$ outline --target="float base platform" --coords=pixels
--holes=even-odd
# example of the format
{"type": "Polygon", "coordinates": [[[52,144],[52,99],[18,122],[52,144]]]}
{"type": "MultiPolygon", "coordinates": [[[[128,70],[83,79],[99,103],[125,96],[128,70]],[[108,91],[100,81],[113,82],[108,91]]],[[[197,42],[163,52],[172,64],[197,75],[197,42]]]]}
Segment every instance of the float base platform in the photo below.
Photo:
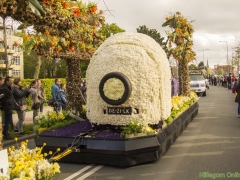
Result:
{"type": "Polygon", "coordinates": [[[109,165],[123,167],[127,167],[143,163],[155,161],[164,155],[177,138],[198,113],[198,103],[196,102],[190,107],[182,113],[179,117],[174,120],[172,124],[163,129],[155,135],[147,136],[125,139],[103,139],[87,137],[64,137],[50,136],[36,135],[35,140],[36,146],[42,146],[45,142],[47,145],[43,148],[43,152],[47,152],[51,151],[55,152],[58,147],[62,150],[65,150],[75,142],[75,151],[62,158],[60,161],[63,162],[86,163],[97,164],[109,165]]]}

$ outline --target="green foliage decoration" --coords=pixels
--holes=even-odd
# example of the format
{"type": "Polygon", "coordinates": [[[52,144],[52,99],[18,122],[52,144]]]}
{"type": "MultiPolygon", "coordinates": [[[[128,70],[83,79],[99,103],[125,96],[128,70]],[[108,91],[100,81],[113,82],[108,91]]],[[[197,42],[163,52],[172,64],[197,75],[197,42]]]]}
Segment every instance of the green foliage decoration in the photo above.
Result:
{"type": "Polygon", "coordinates": [[[78,120],[76,120],[70,116],[70,115],[68,112],[64,111],[56,113],[55,111],[48,111],[45,115],[41,114],[40,114],[36,117],[36,121],[35,130],[39,131],[40,132],[52,130],[54,130],[58,128],[63,127],[67,125],[73,124],[78,122],[78,120]]]}
{"type": "Polygon", "coordinates": [[[138,33],[142,33],[147,35],[153,38],[163,49],[166,53],[167,55],[168,53],[168,49],[166,45],[167,45],[167,40],[165,43],[164,38],[165,37],[161,37],[161,34],[155,29],[151,29],[147,28],[144,24],[143,26],[138,26],[140,27],[136,29],[138,33]]]}
{"type": "Polygon", "coordinates": [[[120,28],[121,27],[118,27],[116,23],[112,23],[112,24],[105,23],[99,30],[98,32],[107,38],[110,37],[111,34],[117,34],[115,33],[125,32],[125,30],[120,28]]]}
{"type": "Polygon", "coordinates": [[[190,64],[189,67],[189,69],[194,69],[198,68],[198,66],[194,64],[190,64]]]}
{"type": "Polygon", "coordinates": [[[124,127],[122,132],[121,133],[121,137],[124,137],[129,134],[136,134],[141,132],[143,125],[136,121],[132,121],[132,122],[128,124],[128,125],[124,127]]]}
{"type": "Polygon", "coordinates": [[[202,61],[198,64],[198,68],[204,69],[205,66],[203,61],[202,61]]]}

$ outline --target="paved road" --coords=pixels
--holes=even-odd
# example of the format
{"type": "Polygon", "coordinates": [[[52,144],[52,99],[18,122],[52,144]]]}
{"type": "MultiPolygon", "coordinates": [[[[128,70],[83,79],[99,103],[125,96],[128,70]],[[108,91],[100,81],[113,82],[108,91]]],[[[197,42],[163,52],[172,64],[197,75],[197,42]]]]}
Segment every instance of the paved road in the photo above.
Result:
{"type": "Polygon", "coordinates": [[[80,179],[95,180],[130,180],[134,179],[141,180],[187,180],[210,179],[214,178],[209,176],[217,176],[215,179],[240,179],[240,158],[239,154],[240,150],[240,118],[237,118],[237,105],[234,101],[234,96],[230,91],[225,88],[211,86],[207,92],[207,96],[199,99],[199,113],[175,142],[164,156],[156,162],[140,165],[128,168],[122,168],[106,166],[82,164],[60,163],[62,173],[54,177],[54,180],[61,180],[65,179],[72,180],[80,179]],[[237,176],[234,178],[233,175],[237,176]]]}

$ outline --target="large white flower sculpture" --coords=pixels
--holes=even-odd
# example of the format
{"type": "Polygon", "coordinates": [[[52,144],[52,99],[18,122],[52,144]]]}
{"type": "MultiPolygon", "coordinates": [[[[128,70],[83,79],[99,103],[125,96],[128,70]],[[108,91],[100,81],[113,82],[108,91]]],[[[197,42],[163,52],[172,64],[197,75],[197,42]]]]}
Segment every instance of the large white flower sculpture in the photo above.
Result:
{"type": "Polygon", "coordinates": [[[157,42],[149,36],[143,34],[137,33],[123,32],[125,33],[119,33],[109,38],[101,45],[93,56],[88,67],[86,76],[87,78],[87,116],[92,123],[103,124],[122,125],[126,125],[135,120],[140,123],[149,124],[157,124],[159,120],[168,118],[171,112],[171,84],[170,80],[171,76],[169,63],[165,53],[157,42]]]}

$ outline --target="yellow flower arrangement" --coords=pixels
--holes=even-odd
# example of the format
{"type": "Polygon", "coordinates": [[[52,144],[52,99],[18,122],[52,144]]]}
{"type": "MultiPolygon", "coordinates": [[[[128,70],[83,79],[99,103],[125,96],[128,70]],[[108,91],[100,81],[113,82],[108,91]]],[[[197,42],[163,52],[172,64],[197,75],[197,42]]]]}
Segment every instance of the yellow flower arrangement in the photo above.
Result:
{"type": "Polygon", "coordinates": [[[191,98],[194,102],[197,101],[198,97],[196,93],[194,91],[190,91],[190,100],[191,98]]]}
{"type": "Polygon", "coordinates": [[[184,104],[183,99],[181,96],[173,96],[171,100],[172,102],[172,110],[179,110],[180,107],[184,104]]]}
{"type": "Polygon", "coordinates": [[[142,129],[142,133],[153,132],[155,131],[150,127],[147,125],[143,125],[142,129]]]}
{"type": "MultiPolygon", "coordinates": [[[[28,141],[24,141],[26,142],[21,142],[21,146],[17,149],[13,146],[9,148],[8,149],[9,169],[9,173],[10,179],[20,179],[35,180],[52,179],[52,178],[56,173],[60,173],[60,168],[58,164],[59,163],[49,163],[44,157],[49,156],[47,155],[52,155],[52,152],[42,154],[42,150],[43,148],[46,144],[44,143],[43,147],[37,147],[34,149],[28,149],[27,146],[28,141]]],[[[4,179],[4,177],[0,175],[0,179],[4,179]]]]}
{"type": "Polygon", "coordinates": [[[164,119],[164,123],[163,125],[167,124],[171,124],[174,118],[175,119],[177,117],[192,104],[197,101],[198,98],[196,93],[193,91],[191,91],[190,94],[190,96],[173,96],[171,100],[172,104],[172,109],[171,114],[165,121],[164,119]]]}
{"type": "Polygon", "coordinates": [[[193,91],[190,92],[190,97],[186,96],[173,96],[171,100],[172,102],[172,111],[174,111],[179,110],[182,106],[190,101],[196,102],[197,98],[198,100],[197,94],[193,91]]]}
{"type": "Polygon", "coordinates": [[[64,111],[56,113],[55,111],[48,111],[45,115],[41,114],[40,114],[36,117],[35,126],[35,130],[36,130],[41,133],[41,132],[49,130],[54,130],[61,127],[78,122],[77,120],[71,117],[69,112],[64,111]]]}
{"type": "Polygon", "coordinates": [[[105,83],[103,88],[104,94],[107,98],[114,100],[118,100],[122,98],[123,95],[125,90],[124,85],[122,81],[116,78],[110,78],[110,79],[105,82],[107,83],[105,83]]]}
{"type": "Polygon", "coordinates": [[[125,136],[126,138],[126,135],[133,134],[137,135],[135,134],[139,133],[147,133],[152,132],[150,133],[155,133],[155,132],[150,126],[149,127],[147,123],[140,123],[136,121],[131,121],[128,125],[124,127],[123,131],[121,132],[121,136],[125,136]]]}
{"type": "Polygon", "coordinates": [[[9,175],[5,175],[1,173],[1,170],[0,172],[0,180],[9,180],[10,179],[9,175]]]}

